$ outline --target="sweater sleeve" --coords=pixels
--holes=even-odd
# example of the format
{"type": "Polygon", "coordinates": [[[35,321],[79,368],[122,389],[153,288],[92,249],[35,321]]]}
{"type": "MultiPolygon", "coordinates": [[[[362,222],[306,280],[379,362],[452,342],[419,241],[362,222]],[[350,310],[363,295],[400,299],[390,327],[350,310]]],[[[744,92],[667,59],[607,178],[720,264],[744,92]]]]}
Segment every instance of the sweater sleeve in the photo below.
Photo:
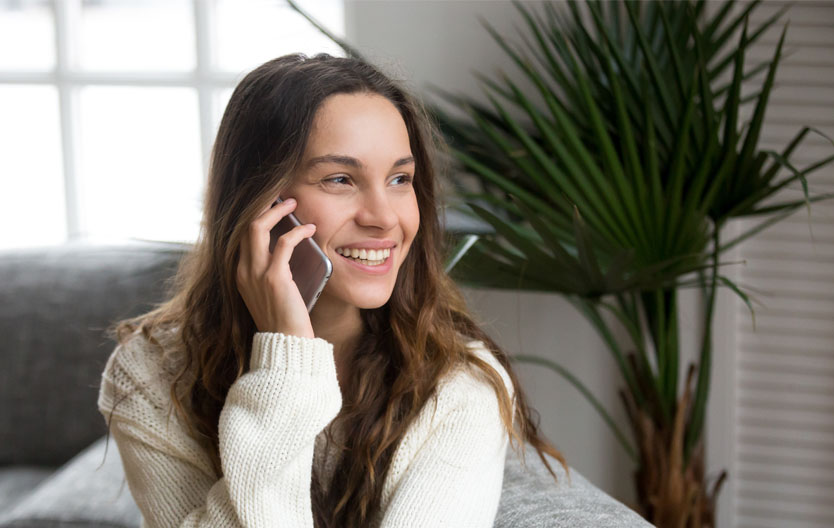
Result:
{"type": "MultiPolygon", "coordinates": [[[[498,401],[491,385],[458,378],[448,384],[439,395],[437,406],[430,413],[429,432],[418,447],[396,483],[381,518],[380,528],[395,528],[419,526],[448,526],[472,528],[492,527],[497,513],[502,489],[505,459],[510,437],[501,419],[498,401]]],[[[511,382],[508,389],[512,395],[511,382]]]]}
{"type": "MultiPolygon", "coordinates": [[[[147,527],[313,527],[310,493],[311,474],[316,435],[338,414],[342,402],[330,343],[320,338],[305,338],[277,333],[255,333],[249,371],[238,379],[230,388],[219,418],[219,449],[223,475],[220,479],[195,452],[199,450],[182,425],[165,426],[167,412],[144,389],[127,395],[113,414],[111,428],[122,459],[129,488],[147,527]]],[[[108,361],[99,398],[99,409],[107,419],[118,386],[108,377],[120,369],[108,361]]],[[[141,367],[121,365],[127,376],[140,371],[141,367]]]]}

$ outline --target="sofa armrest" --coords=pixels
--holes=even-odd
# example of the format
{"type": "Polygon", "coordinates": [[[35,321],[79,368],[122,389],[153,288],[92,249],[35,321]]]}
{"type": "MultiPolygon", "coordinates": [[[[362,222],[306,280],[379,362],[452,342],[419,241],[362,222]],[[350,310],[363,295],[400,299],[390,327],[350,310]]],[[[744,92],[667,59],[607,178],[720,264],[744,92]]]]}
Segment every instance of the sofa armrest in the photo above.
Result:
{"type": "Polygon", "coordinates": [[[494,527],[502,528],[644,528],[653,526],[631,509],[593,485],[574,468],[570,468],[570,480],[559,462],[548,455],[548,461],[559,479],[554,479],[532,446],[527,443],[526,448],[525,467],[513,449],[508,449],[505,467],[503,489],[494,527]]]}

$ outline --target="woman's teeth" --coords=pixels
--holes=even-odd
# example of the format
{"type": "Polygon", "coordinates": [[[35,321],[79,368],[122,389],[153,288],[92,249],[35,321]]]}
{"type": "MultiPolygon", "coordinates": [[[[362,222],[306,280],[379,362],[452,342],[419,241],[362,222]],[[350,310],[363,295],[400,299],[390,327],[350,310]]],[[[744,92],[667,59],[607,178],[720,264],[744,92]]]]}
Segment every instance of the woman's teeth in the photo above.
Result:
{"type": "Polygon", "coordinates": [[[374,250],[350,248],[337,248],[336,252],[343,256],[350,258],[365,265],[369,265],[372,266],[382,264],[390,255],[390,248],[378,250],[374,250]]]}

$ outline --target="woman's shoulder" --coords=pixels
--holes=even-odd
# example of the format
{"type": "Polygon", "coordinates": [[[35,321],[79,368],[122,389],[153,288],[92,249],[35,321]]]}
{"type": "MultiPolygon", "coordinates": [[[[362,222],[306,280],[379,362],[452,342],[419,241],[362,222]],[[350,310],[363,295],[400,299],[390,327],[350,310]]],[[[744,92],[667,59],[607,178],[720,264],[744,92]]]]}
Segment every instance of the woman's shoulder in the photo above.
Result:
{"type": "MultiPolygon", "coordinates": [[[[406,471],[422,450],[435,463],[440,463],[444,469],[467,467],[482,461],[481,455],[486,452],[498,453],[490,449],[501,449],[507,434],[497,393],[485,374],[473,363],[460,363],[441,377],[435,391],[409,426],[396,451],[383,491],[383,505],[387,503],[406,471]]],[[[500,375],[512,401],[512,382],[505,368],[482,341],[462,339],[467,349],[500,375]]]]}
{"type": "MultiPolygon", "coordinates": [[[[437,395],[439,405],[484,405],[497,404],[497,395],[495,389],[488,376],[481,367],[473,362],[468,362],[456,366],[439,382],[437,395]]],[[[482,340],[465,339],[466,347],[470,352],[487,364],[490,369],[497,373],[502,381],[508,397],[511,402],[515,391],[512,380],[506,369],[490,350],[482,340]]]]}
{"type": "Polygon", "coordinates": [[[131,334],[126,336],[118,342],[109,357],[105,367],[105,373],[115,369],[123,369],[138,377],[145,378],[158,378],[164,373],[162,348],[138,329],[131,334]]]}
{"type": "MultiPolygon", "coordinates": [[[[486,345],[482,340],[470,340],[467,344],[467,348],[477,355],[481,359],[487,362],[501,377],[507,390],[508,390],[511,398],[514,393],[514,388],[513,383],[509,374],[505,367],[486,345]]],[[[483,380],[482,373],[479,371],[475,374],[483,380]]]]}
{"type": "Polygon", "coordinates": [[[170,365],[170,360],[163,354],[163,350],[140,331],[136,331],[119,342],[109,356],[102,374],[99,402],[100,409],[110,409],[117,401],[141,399],[159,410],[166,408],[170,400],[168,389],[173,378],[173,370],[170,365]]]}
{"type": "Polygon", "coordinates": [[[112,352],[103,373],[98,401],[98,407],[109,427],[115,423],[118,429],[163,453],[183,459],[202,469],[208,475],[214,475],[213,467],[204,445],[191,436],[187,425],[174,410],[170,390],[173,377],[164,364],[162,349],[140,332],[136,332],[119,343],[112,352]]]}

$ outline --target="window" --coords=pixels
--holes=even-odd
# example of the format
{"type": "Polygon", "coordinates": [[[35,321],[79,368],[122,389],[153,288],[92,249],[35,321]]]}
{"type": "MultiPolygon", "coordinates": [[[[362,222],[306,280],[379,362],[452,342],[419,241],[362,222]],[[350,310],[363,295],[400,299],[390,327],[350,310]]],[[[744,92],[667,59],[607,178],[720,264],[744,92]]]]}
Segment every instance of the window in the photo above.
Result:
{"type": "MultiPolygon", "coordinates": [[[[220,118],[234,87],[246,72],[267,60],[290,52],[344,54],[342,50],[281,0],[0,0],[0,143],[0,248],[46,245],[73,239],[148,239],[193,242],[198,235],[202,197],[212,143],[220,118]]],[[[298,4],[337,35],[344,35],[343,0],[299,0],[298,4]]]]}

